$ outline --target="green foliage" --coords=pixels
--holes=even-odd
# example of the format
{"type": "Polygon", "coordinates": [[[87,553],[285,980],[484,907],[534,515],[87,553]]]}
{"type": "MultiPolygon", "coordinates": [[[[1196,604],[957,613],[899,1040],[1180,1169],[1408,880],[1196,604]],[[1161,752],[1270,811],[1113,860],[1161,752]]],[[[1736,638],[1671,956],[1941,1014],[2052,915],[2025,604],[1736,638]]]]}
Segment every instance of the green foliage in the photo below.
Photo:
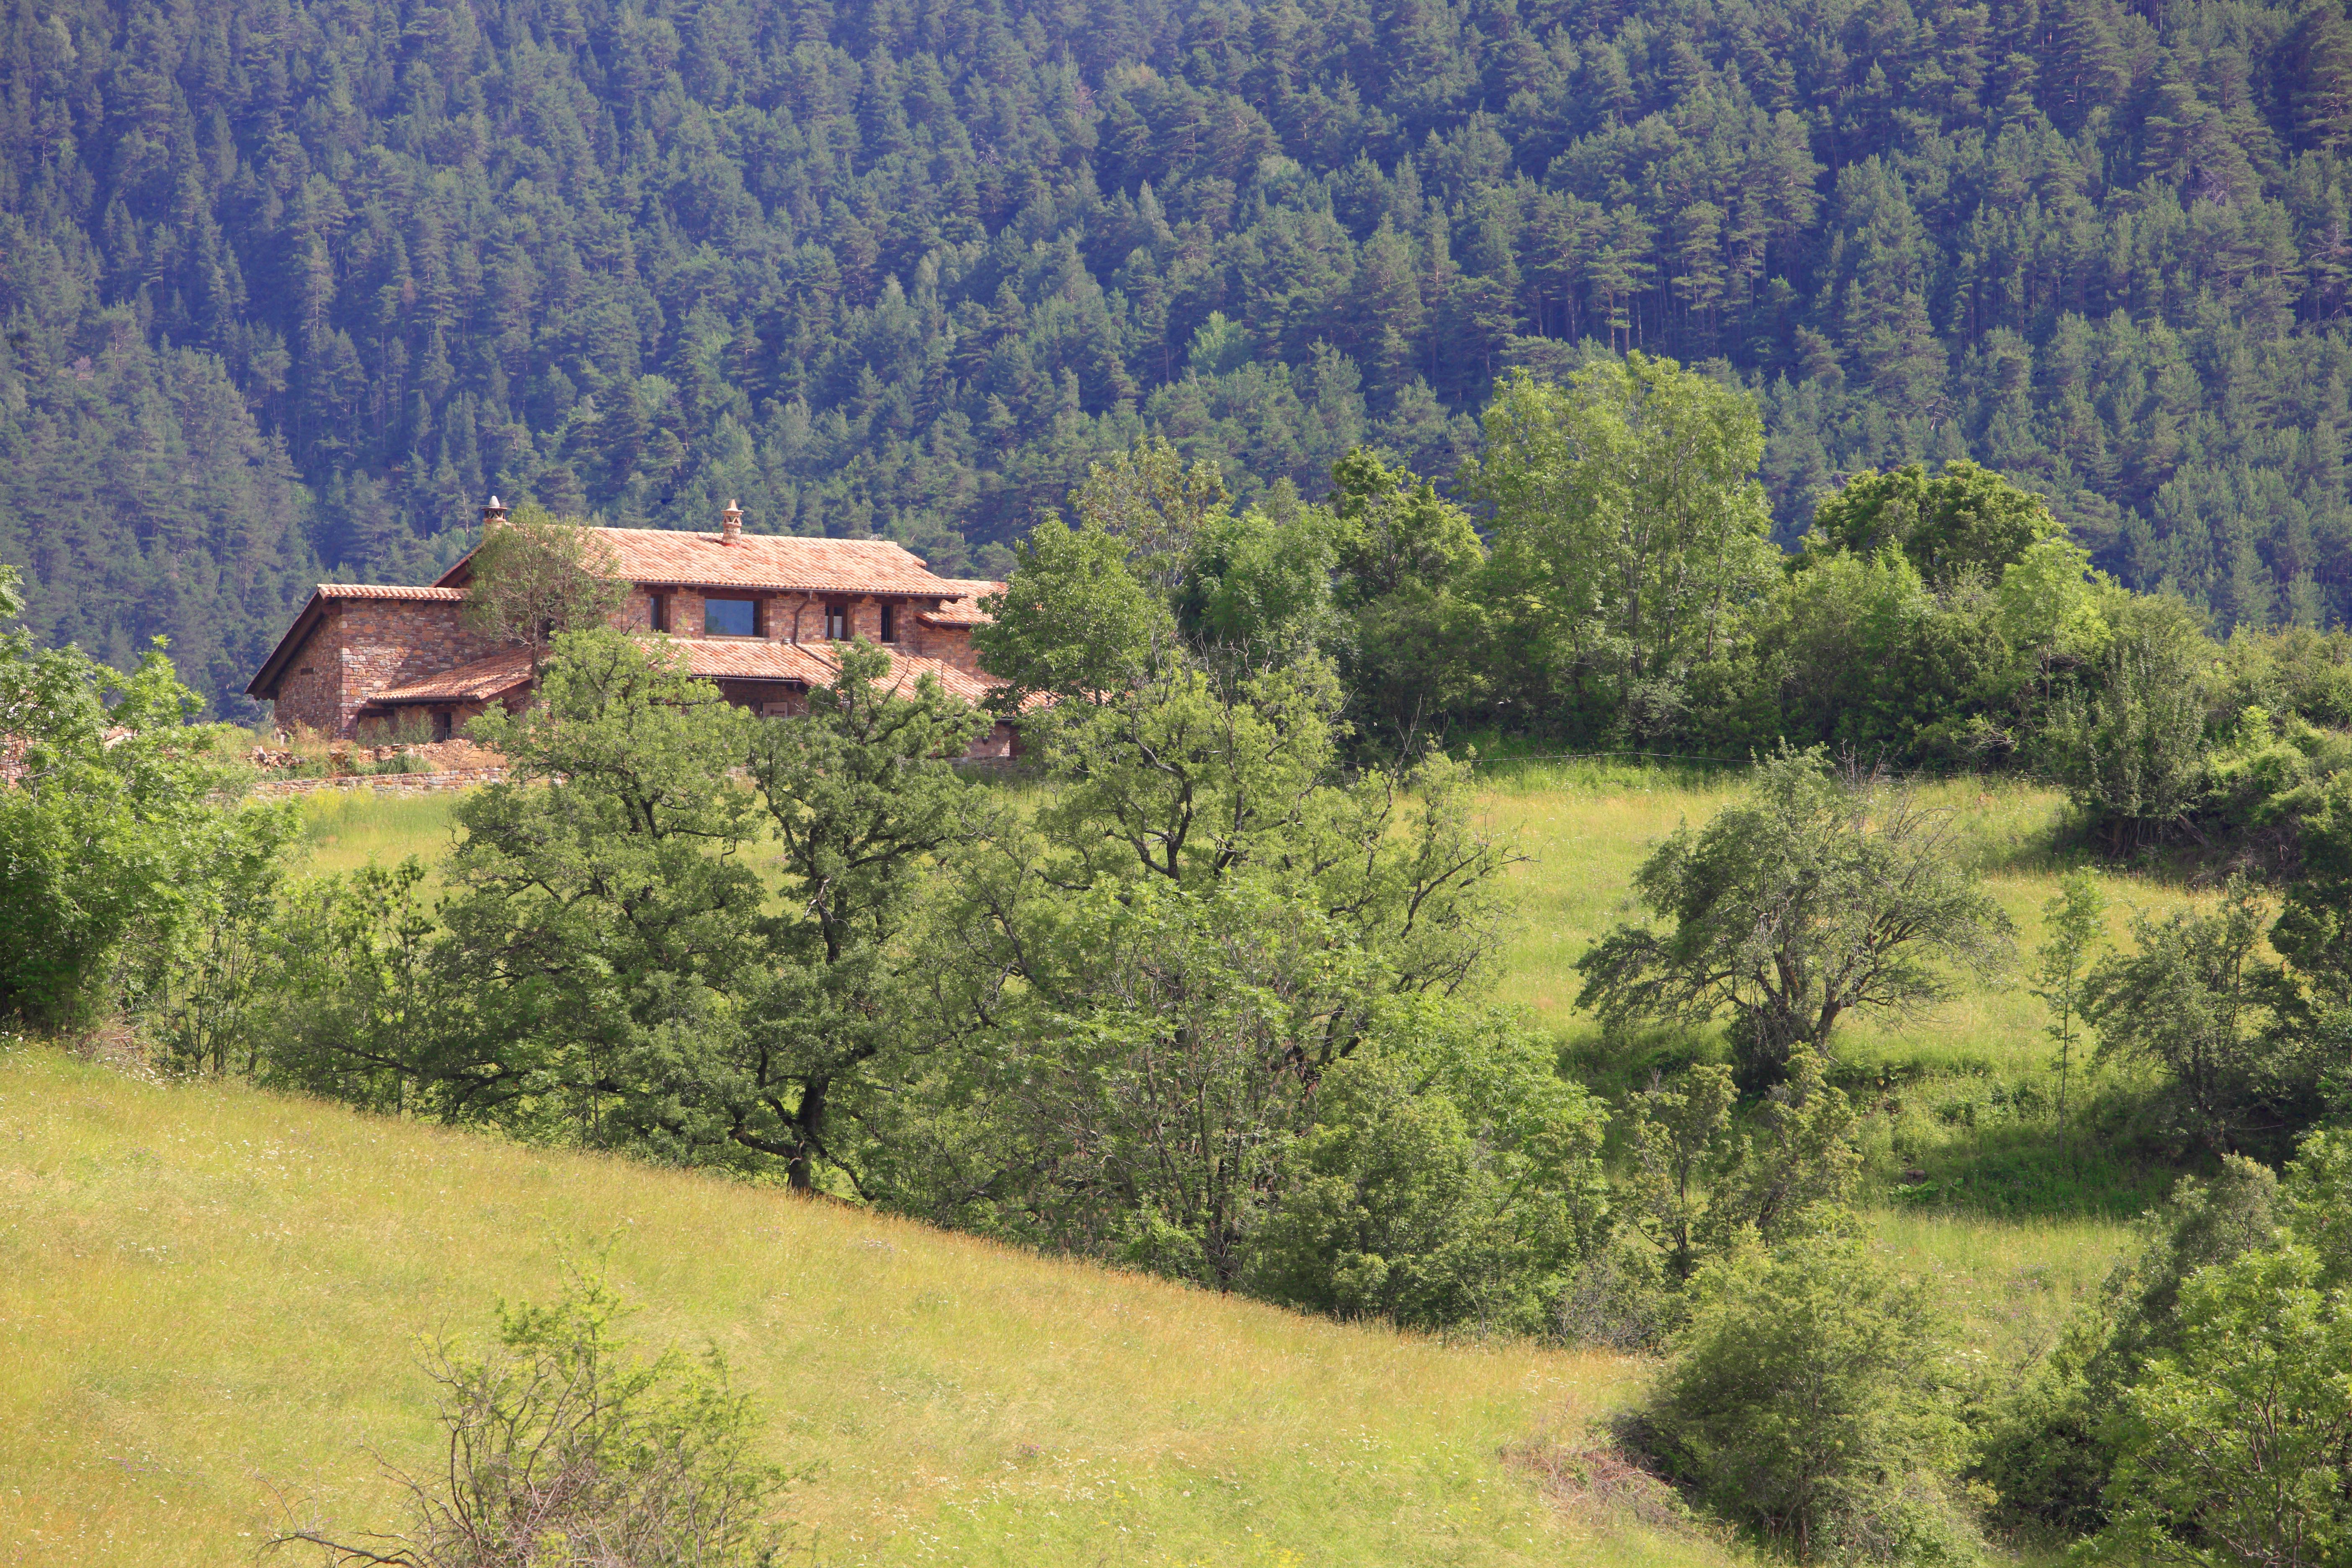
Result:
{"type": "Polygon", "coordinates": [[[793,1184],[810,1188],[821,1163],[845,1163],[828,1116],[835,1096],[861,1067],[905,1040],[912,1024],[900,994],[902,972],[919,960],[908,948],[928,868],[944,847],[986,830],[971,790],[950,768],[988,721],[926,675],[910,690],[891,687],[889,657],[860,641],[843,651],[836,680],[812,689],[807,716],[759,723],[752,740],[751,774],[768,816],[786,883],[782,910],[761,926],[768,971],[738,1065],[741,1097],[781,1117],[789,1103],[789,1131],[738,1125],[735,1140],[788,1158],[793,1184]]]}
{"type": "Polygon", "coordinates": [[[1463,1324],[1538,1334],[1553,1330],[1567,1271],[1582,1255],[1605,1216],[1599,1156],[1603,1114],[1580,1087],[1560,1078],[1538,1038],[1502,1018],[1455,1017],[1426,1005],[1384,1021],[1377,1038],[1324,1075],[1315,1095],[1313,1129],[1294,1148],[1272,1213],[1251,1237],[1246,1278],[1254,1293],[1295,1306],[1430,1329],[1463,1324]]]}
{"type": "Polygon", "coordinates": [[[2352,1387],[2343,1370],[2352,1364],[2352,1318],[2341,1289],[2322,1292],[2322,1260],[2306,1248],[2291,1244],[2199,1271],[2181,1289],[2177,1350],[2153,1358],[2126,1394],[2115,1438],[2121,1456],[2109,1491],[2113,1541],[2147,1559],[2221,1565],[2320,1564],[2336,1561],[2352,1539],[2352,1387]]]}
{"type": "Polygon", "coordinates": [[[1661,1253],[1673,1279],[1688,1279],[1708,1258],[1727,1257],[1756,1242],[1777,1246],[1839,1215],[1853,1194],[1862,1158],[1853,1140],[1859,1120],[1844,1092],[1826,1083],[1820,1056],[1801,1047],[1790,1055],[1786,1080],[1774,1086],[1744,1121],[1735,1115],[1737,1097],[1731,1070],[1713,1064],[1694,1065],[1672,1083],[1633,1095],[1627,1123],[1632,1166],[1629,1215],[1661,1253]]]}
{"type": "Polygon", "coordinates": [[[188,943],[205,943],[236,904],[256,898],[295,826],[286,807],[223,809],[242,784],[239,770],[215,754],[219,732],[189,725],[200,705],[158,646],[127,676],[93,662],[76,648],[37,650],[20,629],[0,636],[0,737],[15,776],[0,786],[0,1014],[51,1027],[89,1022],[113,995],[137,991],[188,943]]]}
{"type": "Polygon", "coordinates": [[[1409,470],[1394,469],[1360,447],[1336,464],[1327,506],[1336,557],[1332,597],[1338,622],[1329,640],[1361,729],[1401,736],[1468,709],[1483,697],[1481,669],[1492,658],[1482,642],[1488,630],[1479,579],[1486,552],[1466,514],[1409,470]]]}
{"type": "Polygon", "coordinates": [[[0,52],[0,95],[26,107],[1,139],[0,554],[45,587],[31,629],[124,665],[144,637],[169,632],[195,688],[226,706],[320,569],[419,580],[452,560],[488,490],[618,522],[708,526],[730,496],[776,531],[903,538],[953,572],[995,555],[1075,479],[1147,430],[1223,463],[1240,503],[1286,479],[1311,500],[1341,453],[1371,443],[1427,474],[1454,469],[1495,378],[1519,365],[1552,379],[1627,342],[1737,376],[1759,393],[1772,513],[1792,538],[1837,475],[1973,458],[2042,493],[2103,567],[2137,589],[2168,584],[2231,626],[2322,625],[2347,608],[2345,177],[2341,18],[2288,0],[2029,20],[1937,7],[1866,26],[1785,5],[1694,18],[1651,0],[1607,12],[1483,11],[1433,31],[1421,14],[1312,4],[1268,35],[1200,5],[814,10],[784,26],[753,5],[454,19],[425,39],[395,6],[372,4],[289,32],[215,0],[167,21],[75,2],[0,52]]]}
{"type": "Polygon", "coordinates": [[[595,531],[527,502],[490,527],[467,562],[465,617],[475,629],[530,649],[534,675],[541,670],[553,637],[602,626],[625,599],[628,586],[613,573],[608,553],[595,531]]]}
{"type": "Polygon", "coordinates": [[[1072,531],[1056,517],[1039,520],[1022,547],[1003,594],[992,597],[992,621],[973,631],[973,645],[985,668],[1003,684],[990,697],[991,708],[1002,714],[1015,713],[1031,695],[1045,694],[1080,703],[1129,689],[1148,676],[1175,639],[1174,621],[1165,602],[1126,569],[1128,542],[1092,524],[1072,531]]]}
{"type": "Polygon", "coordinates": [[[2233,880],[2221,907],[2210,913],[2175,913],[2160,922],[2143,915],[2135,919],[2137,953],[2109,955],[2092,971],[2083,991],[2084,1016],[2099,1030],[2101,1060],[2119,1057],[2158,1068],[2171,1096],[2179,1133],[2217,1154],[2276,1130],[2297,1099],[2309,1093],[2308,1042],[2277,1027],[2272,1003],[2280,993],[2278,968],[2259,956],[2266,910],[2256,892],[2242,880],[2233,880]]]}
{"type": "Polygon", "coordinates": [[[2085,986],[2092,953],[2103,939],[2105,901],[2095,872],[2080,868],[2067,877],[2059,892],[2044,905],[2045,941],[2037,948],[2033,994],[2051,1010],[2049,1035],[2057,1047],[2057,1116],[2061,1155],[2064,1153],[2066,1121],[2075,1055],[2087,997],[2085,986]]]}
{"type": "Polygon", "coordinates": [[[1615,1028],[1643,1018],[1709,1019],[1727,1010],[1743,1086],[1754,1090],[1780,1081],[1801,1046],[1827,1057],[1837,1021],[1854,1008],[1895,1012],[1930,1005],[1949,992],[1945,965],[1990,971],[2006,959],[2010,922],[1949,854],[1949,826],[1921,807],[1907,791],[1872,776],[1841,776],[1820,753],[1784,751],[1759,763],[1748,799],[1727,807],[1701,831],[1681,827],[1646,859],[1635,877],[1641,901],[1672,928],[1621,924],[1578,961],[1586,983],[1578,1001],[1615,1028]]]}
{"type": "Polygon", "coordinates": [[[2115,1268],[2097,1299],[2068,1326],[2056,1345],[1984,1411],[1970,1477],[1991,1490],[1998,1516],[2074,1535],[2095,1534],[2112,1519],[2108,1492],[2116,1464],[2116,1429],[2127,1390],[2152,1357],[2171,1352],[2179,1344],[2178,1306],[2184,1283],[2201,1269],[2226,1264],[2272,1242],[2279,1205],[2278,1181],[2268,1168],[2241,1157],[2224,1157],[2211,1180],[2182,1177],[2163,1207],[2142,1216],[2138,1247],[2115,1268]]]}
{"type": "Polygon", "coordinates": [[[1868,557],[1890,547],[1906,556],[1926,584],[1940,589],[1972,573],[1989,581],[2000,581],[2006,568],[2025,559],[2032,549],[2061,531],[2040,498],[1969,461],[1959,459],[1946,463],[1933,478],[1916,462],[1887,473],[1865,472],[1852,476],[1815,510],[1806,561],[1814,551],[1840,551],[1868,557]]]}
{"type": "Polygon", "coordinates": [[[1826,1233],[1769,1253],[1752,1250],[1717,1262],[1696,1277],[1694,1313],[1641,1420],[1643,1436],[1672,1476],[1693,1487],[1710,1505],[1804,1561],[1965,1562],[1975,1556],[1970,1530],[1945,1496],[1941,1478],[1958,1453],[1961,1431],[1946,1388],[1950,1331],[1922,1281],[1899,1279],[1858,1240],[1826,1233]]]}
{"type": "Polygon", "coordinates": [[[1694,681],[1695,728],[1713,747],[1768,749],[1776,742],[1832,746],[1861,756],[1954,756],[1969,749],[1969,721],[2000,688],[2011,657],[1981,593],[1930,591],[1909,559],[1889,550],[1874,556],[1838,553],[1821,555],[1748,608],[1741,627],[1746,638],[1694,681]]]}
{"type": "Polygon", "coordinates": [[[1591,363],[1558,387],[1520,374],[1503,385],[1485,414],[1485,449],[1463,475],[1467,491],[1494,509],[1494,593],[1524,660],[1589,709],[1622,713],[1637,734],[1666,731],[1681,714],[1681,684],[1690,668],[1717,655],[1739,605],[1769,583],[1773,559],[1764,493],[1753,475],[1764,444],[1752,399],[1674,362],[1633,353],[1591,363]]]}
{"type": "Polygon", "coordinates": [[[425,1369],[437,1387],[450,1463],[446,1476],[394,1475],[411,1500],[408,1531],[373,1536],[397,1552],[345,1544],[313,1530],[281,1534],[274,1543],[320,1545],[331,1564],[397,1563],[408,1568],[531,1568],[549,1562],[620,1562],[652,1568],[753,1568],[774,1562],[782,1540],[761,1513],[788,1478],[757,1456],[758,1415],[747,1396],[730,1391],[726,1365],[715,1350],[699,1368],[672,1349],[649,1362],[631,1352],[615,1330],[625,1310],[602,1280],[584,1277],[551,1306],[499,1304],[498,1344],[473,1355],[445,1342],[435,1347],[425,1369]]]}
{"type": "Polygon", "coordinates": [[[2044,764],[2117,853],[2181,826],[2195,808],[2204,787],[2209,676],[2217,653],[2189,606],[2170,598],[2117,598],[2106,609],[2113,637],[2094,663],[2094,676],[2086,690],[2068,693],[2055,702],[2042,745],[2044,764]]]}

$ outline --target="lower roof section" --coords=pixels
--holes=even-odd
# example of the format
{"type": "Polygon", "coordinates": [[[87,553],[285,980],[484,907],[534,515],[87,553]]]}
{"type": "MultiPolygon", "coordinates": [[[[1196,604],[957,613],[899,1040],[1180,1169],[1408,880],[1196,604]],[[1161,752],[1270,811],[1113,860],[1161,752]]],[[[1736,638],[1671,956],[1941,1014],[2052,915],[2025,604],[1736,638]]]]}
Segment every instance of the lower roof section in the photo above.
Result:
{"type": "MultiPolygon", "coordinates": [[[[675,638],[659,636],[648,639],[683,652],[688,674],[708,679],[782,682],[803,689],[833,682],[839,675],[839,647],[829,643],[793,643],[757,638],[675,638]]],[[[366,703],[386,705],[484,702],[504,698],[528,686],[530,679],[529,653],[521,648],[506,648],[426,678],[368,695],[366,703]]],[[[949,693],[977,705],[996,684],[937,658],[886,651],[890,660],[888,685],[894,690],[909,689],[928,674],[949,693]]]]}

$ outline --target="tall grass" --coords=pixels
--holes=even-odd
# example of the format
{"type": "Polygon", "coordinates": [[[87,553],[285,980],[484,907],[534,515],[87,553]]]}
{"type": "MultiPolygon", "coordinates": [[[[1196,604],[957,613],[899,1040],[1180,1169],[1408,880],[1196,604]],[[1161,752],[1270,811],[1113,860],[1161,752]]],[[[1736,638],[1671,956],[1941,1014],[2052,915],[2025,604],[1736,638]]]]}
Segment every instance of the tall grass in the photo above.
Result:
{"type": "Polygon", "coordinates": [[[454,792],[405,796],[380,795],[366,788],[317,791],[299,798],[301,869],[323,873],[352,871],[373,860],[389,865],[413,854],[430,865],[437,863],[455,844],[455,809],[460,795],[454,792]]]}
{"type": "Polygon", "coordinates": [[[551,1296],[566,1259],[604,1255],[607,1277],[644,1309],[632,1328],[647,1343],[718,1348],[765,1413],[772,1457],[814,1471],[783,1505],[800,1527],[793,1563],[1013,1564],[1716,1563],[1712,1547],[1584,1523],[1549,1502],[1502,1452],[1546,1431],[1570,1436],[1634,1387],[1639,1368],[1615,1358],[1519,1346],[1461,1345],[1309,1319],[1144,1279],[1037,1258],[848,1208],[616,1159],[552,1152],[213,1084],[152,1086],[31,1047],[0,1052],[0,1533],[9,1560],[51,1565],[246,1562],[277,1522],[275,1492],[350,1530],[397,1521],[397,1500],[369,1453],[427,1473],[438,1464],[428,1384],[415,1365],[422,1336],[480,1330],[497,1300],[551,1296]]]}

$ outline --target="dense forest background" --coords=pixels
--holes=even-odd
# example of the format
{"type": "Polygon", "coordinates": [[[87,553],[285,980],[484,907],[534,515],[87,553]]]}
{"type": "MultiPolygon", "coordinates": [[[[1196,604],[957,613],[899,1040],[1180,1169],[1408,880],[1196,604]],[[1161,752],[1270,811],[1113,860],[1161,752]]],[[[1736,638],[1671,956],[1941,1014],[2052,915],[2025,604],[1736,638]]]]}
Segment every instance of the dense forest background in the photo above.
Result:
{"type": "Polygon", "coordinates": [[[1476,447],[1475,416],[1497,374],[1632,346],[1719,366],[1762,400],[1776,521],[1790,538],[1834,473],[1913,458],[1973,457],[2042,490],[2100,563],[2135,588],[2173,587],[2229,624],[2324,623],[2352,611],[2345,441],[2352,402],[2352,28],[2340,0],[5,0],[0,17],[0,559],[30,567],[34,631],[120,660],[161,631],[190,679],[225,707],[318,574],[418,580],[455,556],[487,491],[653,525],[707,526],[732,496],[764,530],[898,537],[947,571],[996,568],[1034,512],[1147,426],[1221,461],[1242,494],[1284,479],[1319,495],[1337,456],[1365,439],[1441,476],[1476,447]]]}

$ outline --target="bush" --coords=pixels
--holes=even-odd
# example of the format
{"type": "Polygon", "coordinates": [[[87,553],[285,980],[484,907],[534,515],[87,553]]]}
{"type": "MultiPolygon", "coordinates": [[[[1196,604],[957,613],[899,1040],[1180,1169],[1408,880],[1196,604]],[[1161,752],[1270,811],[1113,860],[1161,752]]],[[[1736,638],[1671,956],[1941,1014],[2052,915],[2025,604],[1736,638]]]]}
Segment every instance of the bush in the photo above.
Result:
{"type": "Polygon", "coordinates": [[[715,1355],[698,1371],[673,1350],[648,1363],[629,1354],[614,1331],[623,1308],[602,1282],[583,1278],[553,1306],[499,1307],[499,1346],[478,1357],[439,1347],[426,1366],[440,1393],[440,1420],[447,1434],[447,1474],[425,1479],[392,1472],[412,1500],[410,1532],[371,1539],[402,1543],[393,1554],[345,1544],[314,1529],[288,1531],[273,1543],[320,1545],[335,1563],[397,1563],[415,1568],[743,1568],[773,1563],[781,1542],[760,1511],[786,1477],[753,1456],[753,1414],[747,1398],[730,1392],[725,1366],[715,1355]]]}
{"type": "Polygon", "coordinates": [[[1752,1249],[1701,1270],[1690,1323],[1675,1339],[1673,1360],[1632,1433],[1674,1476],[1723,1514],[1806,1561],[1819,1557],[1908,1563],[1963,1561],[1974,1552],[1971,1529],[1946,1495],[1941,1476],[1957,1451],[1961,1428],[1939,1384],[1948,1347],[1947,1326],[1922,1284],[1896,1278],[1851,1237],[1822,1235],[1798,1240],[1769,1255],[1752,1249]]]}
{"type": "Polygon", "coordinates": [[[1559,1078],[1541,1042],[1497,1019],[1450,1020],[1433,1005],[1415,1010],[1418,1027],[1394,1028],[1391,1048],[1369,1047],[1326,1074],[1316,1096],[1318,1125],[1292,1152],[1286,1190],[1251,1243],[1246,1282],[1253,1292],[1289,1305],[1429,1329],[1465,1325],[1541,1333],[1553,1329],[1569,1276],[1602,1217],[1599,1148],[1604,1118],[1580,1089],[1559,1078]]]}

